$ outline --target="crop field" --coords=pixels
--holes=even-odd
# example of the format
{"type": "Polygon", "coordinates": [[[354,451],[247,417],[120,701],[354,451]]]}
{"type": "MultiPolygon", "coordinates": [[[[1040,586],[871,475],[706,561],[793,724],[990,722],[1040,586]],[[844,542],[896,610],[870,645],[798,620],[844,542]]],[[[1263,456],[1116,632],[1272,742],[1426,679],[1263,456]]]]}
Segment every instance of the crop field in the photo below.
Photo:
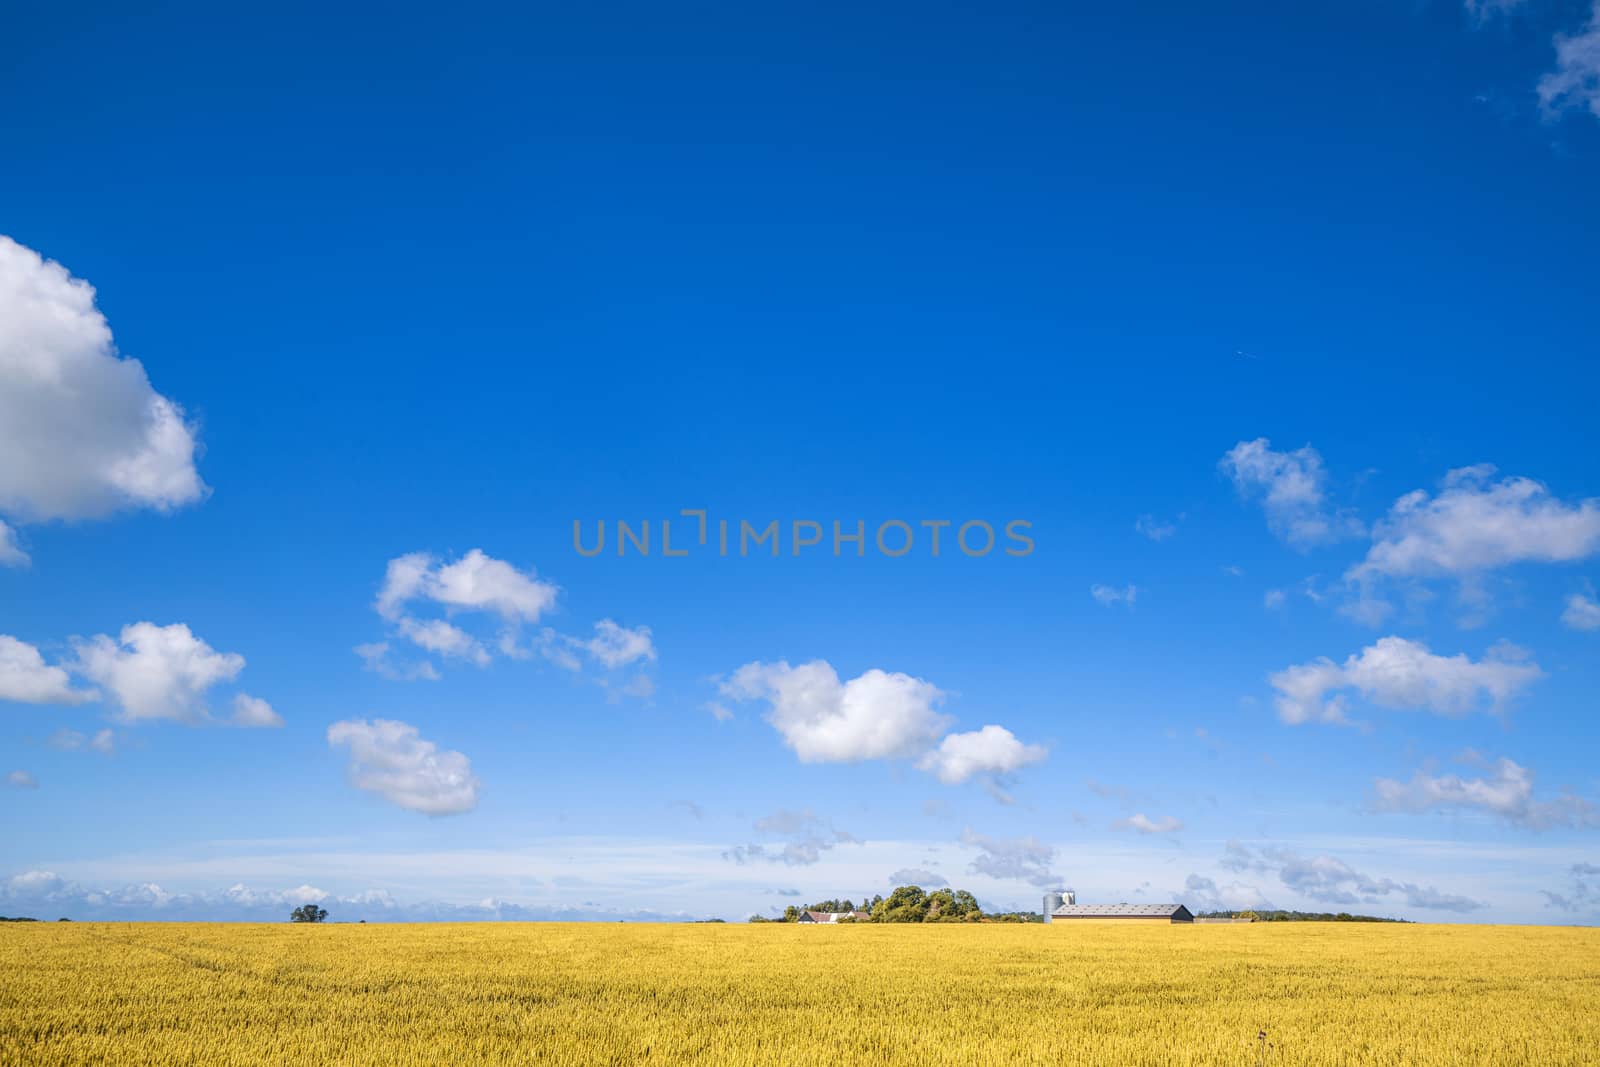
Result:
{"type": "Polygon", "coordinates": [[[1596,929],[1309,924],[1211,926],[1011,925],[625,925],[621,924],[285,925],[38,923],[0,926],[0,1064],[109,1064],[796,1064],[1521,1064],[1600,1064],[1600,931],[1596,929]]]}

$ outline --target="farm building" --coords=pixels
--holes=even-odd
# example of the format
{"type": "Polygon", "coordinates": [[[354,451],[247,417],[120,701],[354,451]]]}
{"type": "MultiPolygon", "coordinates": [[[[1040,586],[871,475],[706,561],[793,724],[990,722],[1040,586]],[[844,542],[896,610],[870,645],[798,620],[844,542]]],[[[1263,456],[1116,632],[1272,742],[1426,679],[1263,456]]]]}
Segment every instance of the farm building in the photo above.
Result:
{"type": "Polygon", "coordinates": [[[1072,921],[1140,923],[1192,923],[1195,916],[1182,904],[1086,904],[1064,903],[1053,910],[1047,917],[1048,922],[1072,921]]]}
{"type": "Polygon", "coordinates": [[[846,913],[837,913],[807,910],[803,910],[796,921],[800,923],[813,923],[830,924],[835,923],[844,918],[849,918],[859,922],[865,922],[870,920],[870,912],[858,911],[846,913]]]}

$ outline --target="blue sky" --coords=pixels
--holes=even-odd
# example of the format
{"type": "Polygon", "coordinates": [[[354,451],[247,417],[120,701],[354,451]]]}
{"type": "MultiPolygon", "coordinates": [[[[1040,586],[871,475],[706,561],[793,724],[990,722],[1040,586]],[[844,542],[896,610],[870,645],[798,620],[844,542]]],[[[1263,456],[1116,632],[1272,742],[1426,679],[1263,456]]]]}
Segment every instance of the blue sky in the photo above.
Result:
{"type": "Polygon", "coordinates": [[[1593,922],[1600,913],[1600,779],[1593,695],[1600,672],[1600,433],[1595,418],[1594,235],[1600,231],[1600,23],[1587,5],[1542,0],[1461,6],[1440,2],[1284,10],[1282,5],[823,9],[285,9],[269,18],[208,8],[8,13],[0,259],[0,629],[1,912],[146,918],[278,918],[290,901],[321,900],[339,917],[740,917],[806,899],[887,892],[897,878],[969,887],[990,906],[1036,906],[1045,887],[1096,899],[1363,910],[1435,921],[1593,922]],[[739,521],[781,524],[781,555],[737,554],[739,521]],[[652,554],[615,554],[616,521],[653,526],[652,554]],[[952,540],[969,520],[995,528],[996,549],[968,556],[952,540]],[[916,535],[903,557],[878,551],[873,532],[898,519],[916,535]],[[794,522],[820,523],[823,543],[793,553],[794,522]],[[607,552],[576,552],[574,522],[589,542],[605,521],[607,552]],[[867,540],[833,554],[832,523],[867,540]],[[735,550],[716,552],[716,521],[733,524],[735,550]],[[1014,519],[1034,547],[1006,555],[1014,519]],[[662,521],[687,556],[661,555],[662,521]]]}

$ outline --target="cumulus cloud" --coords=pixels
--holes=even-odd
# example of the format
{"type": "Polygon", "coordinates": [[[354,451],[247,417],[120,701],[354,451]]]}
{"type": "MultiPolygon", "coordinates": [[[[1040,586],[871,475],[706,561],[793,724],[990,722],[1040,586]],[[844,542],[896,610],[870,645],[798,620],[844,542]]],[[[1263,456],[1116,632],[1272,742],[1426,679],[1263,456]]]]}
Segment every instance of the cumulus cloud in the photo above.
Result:
{"type": "Polygon", "coordinates": [[[442,750],[433,742],[423,739],[416,727],[396,720],[344,720],[330,725],[326,736],[331,747],[346,746],[350,754],[348,778],[357,789],[375,793],[397,806],[431,815],[459,814],[472,810],[477,804],[480,782],[471,769],[470,759],[458,751],[442,750]]]}
{"type": "Polygon", "coordinates": [[[1361,534],[1362,524],[1349,515],[1334,513],[1326,503],[1326,473],[1321,456],[1310,444],[1292,452],[1275,451],[1266,437],[1237,443],[1219,462],[1220,468],[1231,480],[1242,497],[1261,500],[1272,533],[1300,550],[1361,534]]]}
{"type": "Polygon", "coordinates": [[[1497,711],[1513,696],[1544,675],[1542,670],[1513,645],[1493,646],[1483,660],[1473,661],[1464,654],[1447,657],[1433,654],[1424,644],[1391,635],[1348,657],[1341,666],[1326,658],[1290,667],[1270,676],[1269,682],[1279,692],[1275,702],[1280,719],[1293,724],[1315,721],[1347,724],[1345,690],[1353,689],[1370,702],[1389,708],[1422,709],[1445,715],[1461,715],[1477,710],[1497,711]]]}
{"type": "Polygon", "coordinates": [[[1434,887],[1369,876],[1358,871],[1342,860],[1330,855],[1303,856],[1290,849],[1269,847],[1253,850],[1237,841],[1229,841],[1219,865],[1226,869],[1238,872],[1252,871],[1276,876],[1285,887],[1305,898],[1343,907],[1383,905],[1398,897],[1414,908],[1455,912],[1466,912],[1486,907],[1486,903],[1467,897],[1443,892],[1434,887]]]}
{"type": "Polygon", "coordinates": [[[627,628],[610,619],[603,619],[595,624],[595,637],[581,644],[585,651],[593,658],[609,669],[617,669],[642,660],[653,661],[657,658],[649,627],[627,628]]]}
{"type": "Polygon", "coordinates": [[[376,604],[379,614],[392,621],[402,618],[406,604],[419,599],[430,601],[451,610],[493,612],[509,623],[534,622],[554,606],[558,592],[557,586],[537,579],[531,570],[523,572],[507,562],[489,557],[479,549],[473,549],[456,562],[444,563],[426,552],[411,553],[390,561],[376,604]]]}
{"type": "Polygon", "coordinates": [[[0,701],[37,704],[74,704],[97,698],[97,694],[92,691],[73,689],[68,670],[58,666],[48,665],[37,648],[8,635],[0,634],[0,701]]]}
{"type": "MultiPolygon", "coordinates": [[[[729,701],[761,700],[768,703],[766,718],[802,762],[854,762],[879,759],[913,759],[918,768],[953,786],[979,777],[999,802],[1012,802],[1000,787],[1020,768],[1044,760],[1049,753],[1043,746],[1023,743],[1006,728],[991,723],[975,731],[945,735],[953,720],[937,710],[946,695],[929,682],[904,674],[872,669],[844,683],[830,664],[819,659],[794,668],[786,662],[747,664],[718,682],[720,696],[729,701]]],[[[726,705],[714,702],[706,706],[719,721],[733,717],[726,705]]]]}
{"type": "Polygon", "coordinates": [[[64,267],[0,235],[0,512],[20,523],[100,517],[125,508],[151,508],[164,511],[196,501],[207,491],[194,465],[195,433],[178,404],[154,391],[139,360],[119,358],[106,320],[95,305],[95,291],[87,282],[72,277],[64,267]]]}
{"type": "MultiPolygon", "coordinates": [[[[650,628],[646,626],[626,627],[609,618],[595,623],[593,637],[585,639],[559,633],[547,628],[539,636],[533,647],[540,655],[564,669],[576,672],[582,670],[584,657],[610,670],[618,670],[637,663],[655,662],[657,655],[650,628]]],[[[522,649],[507,647],[503,649],[510,655],[524,654],[522,649]]]]}
{"type": "Polygon", "coordinates": [[[1534,800],[1534,774],[1510,759],[1502,758],[1492,766],[1492,775],[1468,779],[1454,774],[1431,776],[1418,772],[1408,783],[1382,777],[1375,782],[1376,809],[1387,812],[1460,811],[1482,811],[1528,829],[1541,830],[1556,827],[1591,828],[1600,827],[1600,812],[1593,804],[1576,795],[1565,795],[1542,801],[1534,800]]]}
{"type": "Polygon", "coordinates": [[[1165,816],[1153,819],[1142,813],[1136,813],[1126,818],[1117,820],[1112,825],[1112,829],[1130,830],[1143,834],[1160,834],[1171,833],[1182,829],[1183,823],[1174,816],[1165,816]]]}
{"type": "Polygon", "coordinates": [[[930,888],[946,887],[950,884],[945,877],[934,872],[920,868],[905,868],[894,872],[889,877],[888,881],[892,886],[915,885],[930,888]]]}
{"type": "Polygon", "coordinates": [[[1575,34],[1560,34],[1555,37],[1556,67],[1541,78],[1536,88],[1546,114],[1553,115],[1569,108],[1583,109],[1600,119],[1600,3],[1596,3],[1585,26],[1575,34]]]}
{"type": "Polygon", "coordinates": [[[960,784],[977,775],[1007,775],[1027,765],[1043,761],[1049,753],[1042,745],[1021,743],[1007,728],[990,724],[977,731],[947,734],[937,747],[924,755],[918,764],[919,769],[931,772],[945,784],[960,784]]]}
{"type": "Polygon", "coordinates": [[[1553,496],[1543,484],[1521,476],[1493,480],[1496,469],[1488,464],[1449,471],[1436,497],[1420,489],[1401,497],[1374,529],[1374,541],[1364,561],[1347,571],[1346,578],[1364,583],[1381,577],[1467,577],[1518,562],[1569,562],[1600,552],[1600,498],[1566,503],[1553,496]]]}
{"type": "Polygon", "coordinates": [[[6,776],[7,785],[14,788],[37,789],[39,784],[36,778],[28,771],[19,769],[9,772],[6,776]]]}
{"type": "Polygon", "coordinates": [[[183,624],[159,626],[149,622],[140,622],[124,627],[116,640],[106,634],[74,642],[77,659],[74,670],[104,688],[120,706],[120,718],[126,722],[167,719],[196,723],[209,717],[203,698],[210,687],[234,680],[246,664],[243,657],[235,653],[218,653],[183,624]]]}
{"type": "Polygon", "coordinates": [[[231,721],[233,725],[248,728],[275,728],[284,726],[284,720],[271,706],[267,701],[242,693],[236,695],[233,704],[234,709],[231,721]]]}
{"type": "Polygon", "coordinates": [[[3,521],[0,521],[0,567],[27,567],[31,562],[29,555],[23,551],[18,543],[16,531],[3,521]]]}
{"type": "Polygon", "coordinates": [[[745,664],[720,685],[721,695],[732,700],[766,699],[771,705],[766,717],[802,762],[851,762],[873,759],[913,757],[929,749],[952,721],[935,709],[945,695],[932,684],[905,674],[872,669],[844,683],[829,663],[819,660],[792,667],[786,662],[745,664]]]}
{"type": "Polygon", "coordinates": [[[1572,629],[1586,631],[1600,630],[1600,604],[1591,595],[1573,594],[1567,598],[1561,618],[1562,623],[1572,629]]]}
{"type": "Polygon", "coordinates": [[[1024,881],[1035,886],[1048,888],[1062,885],[1062,877],[1051,870],[1056,854],[1056,849],[1031,836],[1009,839],[994,838],[977,833],[969,827],[963,830],[962,844],[978,849],[978,853],[969,864],[969,871],[998,879],[1024,881]]]}
{"type": "Polygon", "coordinates": [[[1136,586],[1131,584],[1120,589],[1116,587],[1103,584],[1095,584],[1090,587],[1090,593],[1093,599],[1105,606],[1112,606],[1118,603],[1124,603],[1131,608],[1136,604],[1138,590],[1136,586]]]}

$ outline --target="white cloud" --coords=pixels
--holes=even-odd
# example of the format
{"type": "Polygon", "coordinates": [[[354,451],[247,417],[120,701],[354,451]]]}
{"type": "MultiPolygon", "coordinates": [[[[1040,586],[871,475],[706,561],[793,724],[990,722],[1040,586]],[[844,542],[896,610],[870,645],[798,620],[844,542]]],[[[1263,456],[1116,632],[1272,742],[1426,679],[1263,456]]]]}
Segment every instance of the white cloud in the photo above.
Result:
{"type": "Polygon", "coordinates": [[[403,617],[396,621],[399,632],[417,646],[435,654],[468,660],[480,666],[486,666],[490,661],[490,654],[476,639],[451,623],[438,619],[420,620],[409,617],[403,617]]]}
{"type": "Polygon", "coordinates": [[[1012,839],[1001,839],[978,834],[969,827],[963,830],[962,844],[978,849],[978,854],[969,864],[970,872],[1004,880],[1020,880],[1042,888],[1056,888],[1062,885],[1061,876],[1050,870],[1056,855],[1055,849],[1031,836],[1012,839]]]}
{"type": "Polygon", "coordinates": [[[1429,776],[1419,772],[1408,782],[1380,778],[1375,782],[1376,806],[1380,811],[1481,810],[1526,828],[1540,830],[1555,827],[1600,827],[1600,810],[1579,796],[1564,795],[1552,800],[1538,801],[1533,798],[1533,772],[1508,759],[1503,758],[1494,764],[1492,777],[1466,778],[1455,775],[1429,776]]]}
{"type": "Polygon", "coordinates": [[[1286,599],[1286,594],[1284,590],[1278,589],[1273,589],[1266,592],[1263,597],[1263,604],[1266,609],[1271,610],[1280,609],[1285,605],[1286,599]]]}
{"type": "Polygon", "coordinates": [[[937,747],[924,755],[918,764],[919,769],[933,773],[945,784],[961,784],[976,775],[1007,775],[1025,766],[1045,760],[1049,752],[1041,745],[1021,743],[1007,728],[991,724],[972,732],[947,734],[937,747]]]}
{"type": "Polygon", "coordinates": [[[169,718],[194,723],[209,717],[204,702],[205,691],[218,684],[232,681],[246,665],[243,657],[235,653],[218,653],[181,623],[162,627],[146,621],[125,626],[116,640],[104,634],[75,642],[77,658],[76,671],[103,687],[117,700],[124,722],[169,718]]]}
{"type": "Polygon", "coordinates": [[[595,624],[596,637],[581,644],[591,657],[613,670],[641,660],[655,661],[656,655],[649,627],[627,628],[610,619],[603,619],[595,624]]]}
{"type": "Polygon", "coordinates": [[[377,603],[377,611],[391,621],[401,617],[405,603],[422,598],[453,610],[494,612],[507,622],[533,622],[553,607],[559,591],[555,585],[538,580],[531,571],[523,572],[506,562],[490,557],[475,548],[459,560],[445,565],[428,553],[413,553],[391,560],[377,603]]]}
{"type": "MultiPolygon", "coordinates": [[[[487,613],[498,617],[503,628],[493,647],[511,658],[525,658],[529,653],[518,645],[516,629],[523,623],[533,622],[553,607],[558,594],[557,587],[475,548],[458,560],[446,563],[425,552],[410,553],[391,560],[374,606],[380,616],[392,623],[396,633],[418,647],[438,655],[467,660],[479,666],[487,666],[493,655],[483,640],[450,621],[416,617],[409,609],[417,603],[431,604],[452,616],[462,613],[487,613]]],[[[394,680],[437,679],[437,670],[426,660],[409,666],[394,666],[388,642],[377,642],[356,647],[369,669],[394,680]]]]}
{"type": "Polygon", "coordinates": [[[74,704],[97,698],[95,692],[72,689],[68,672],[63,667],[47,665],[37,647],[0,633],[0,701],[39,704],[74,704]]]}
{"type": "Polygon", "coordinates": [[[1172,536],[1177,530],[1176,524],[1159,520],[1149,515],[1142,515],[1136,521],[1134,529],[1156,543],[1172,536]]]}
{"type": "Polygon", "coordinates": [[[14,788],[37,789],[39,784],[37,780],[30,772],[23,770],[13,770],[7,774],[6,781],[7,785],[14,788]]]}
{"type": "Polygon", "coordinates": [[[1583,108],[1600,119],[1600,3],[1596,3],[1586,24],[1578,33],[1557,35],[1554,40],[1556,52],[1556,67],[1541,78],[1537,87],[1541,103],[1547,114],[1554,114],[1569,108],[1583,108]]]}
{"type": "Polygon", "coordinates": [[[143,507],[166,510],[199,500],[207,490],[193,464],[197,442],[179,406],[153,390],[140,361],[119,358],[108,324],[96,307],[93,287],[8,237],[0,236],[0,513],[22,522],[99,517],[124,508],[143,507]]]}
{"type": "Polygon", "coordinates": [[[1131,584],[1121,589],[1103,584],[1095,584],[1090,587],[1091,596],[1102,605],[1111,606],[1119,602],[1126,603],[1130,608],[1135,605],[1138,592],[1137,587],[1131,584]]]}
{"type": "Polygon", "coordinates": [[[401,807],[431,815],[457,814],[472,810],[477,804],[480,782],[472,772],[469,758],[457,751],[442,750],[433,742],[422,739],[416,727],[391,719],[337,721],[327,729],[329,746],[348,746],[350,753],[349,778],[354,787],[377,794],[401,807]]]}
{"type": "Polygon", "coordinates": [[[1118,820],[1112,824],[1113,829],[1132,830],[1142,834],[1161,834],[1175,832],[1182,829],[1182,822],[1175,817],[1169,816],[1153,819],[1142,813],[1137,813],[1127,818],[1118,820]]]}
{"type": "Polygon", "coordinates": [[[931,748],[952,720],[934,710],[945,694],[932,684],[905,674],[872,669],[843,684],[830,664],[820,660],[792,667],[787,662],[746,664],[720,685],[721,695],[734,700],[766,699],[771,703],[767,718],[802,762],[848,762],[917,756],[931,748]]]}
{"type": "Polygon", "coordinates": [[[1582,594],[1573,594],[1567,598],[1561,620],[1567,627],[1577,630],[1590,631],[1600,629],[1600,604],[1593,597],[1582,594]]]}
{"type": "Polygon", "coordinates": [[[1230,477],[1239,493],[1246,498],[1260,497],[1272,532],[1292,546],[1303,549],[1357,535],[1363,531],[1360,522],[1348,515],[1331,513],[1326,504],[1326,474],[1320,454],[1309,445],[1292,452],[1274,451],[1267,437],[1238,443],[1219,462],[1220,469],[1230,477]]]}
{"type": "Polygon", "coordinates": [[[1582,559],[1600,550],[1600,498],[1568,504],[1552,496],[1544,485],[1527,478],[1511,477],[1491,482],[1495,468],[1489,464],[1449,471],[1436,497],[1418,489],[1400,498],[1374,530],[1374,542],[1363,562],[1347,571],[1346,579],[1365,582],[1380,577],[1469,576],[1518,562],[1564,562],[1582,559]]]}
{"type": "Polygon", "coordinates": [[[1544,674],[1536,664],[1527,661],[1516,646],[1497,645],[1481,660],[1475,662],[1464,654],[1448,657],[1433,654],[1421,643],[1393,636],[1385,637],[1337,665],[1326,658],[1291,667],[1270,676],[1270,683],[1279,692],[1275,702],[1280,718],[1289,724],[1316,721],[1346,723],[1344,695],[1337,691],[1352,688],[1372,703],[1391,708],[1424,709],[1444,715],[1459,715],[1483,708],[1493,711],[1544,674]]]}
{"type": "Polygon", "coordinates": [[[0,521],[0,567],[27,567],[31,562],[30,556],[18,545],[16,531],[3,521],[0,521]]]}
{"type": "Polygon", "coordinates": [[[284,726],[284,721],[267,701],[241,693],[234,698],[234,711],[231,721],[233,725],[248,728],[275,728],[284,726]]]}

